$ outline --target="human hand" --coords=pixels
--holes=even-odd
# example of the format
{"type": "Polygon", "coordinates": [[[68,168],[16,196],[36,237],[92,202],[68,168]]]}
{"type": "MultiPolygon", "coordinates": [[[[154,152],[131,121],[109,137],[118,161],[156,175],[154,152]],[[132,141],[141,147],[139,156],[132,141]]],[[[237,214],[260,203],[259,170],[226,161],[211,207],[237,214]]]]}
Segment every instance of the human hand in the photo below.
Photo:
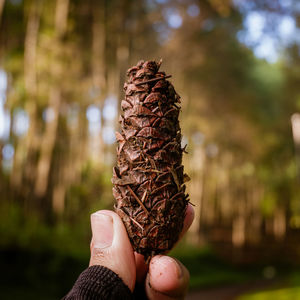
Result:
{"type": "MultiPolygon", "coordinates": [[[[149,300],[160,300],[183,299],[187,291],[189,282],[189,271],[177,260],[165,255],[157,255],[153,257],[148,265],[145,264],[143,256],[133,251],[125,228],[120,218],[116,213],[106,210],[102,210],[91,215],[92,239],[90,247],[91,251],[90,266],[99,265],[106,267],[118,275],[133,293],[136,286],[144,286],[144,292],[149,300]]],[[[194,219],[194,212],[192,206],[188,204],[186,215],[182,232],[180,236],[181,238],[188,229],[194,219]]]]}

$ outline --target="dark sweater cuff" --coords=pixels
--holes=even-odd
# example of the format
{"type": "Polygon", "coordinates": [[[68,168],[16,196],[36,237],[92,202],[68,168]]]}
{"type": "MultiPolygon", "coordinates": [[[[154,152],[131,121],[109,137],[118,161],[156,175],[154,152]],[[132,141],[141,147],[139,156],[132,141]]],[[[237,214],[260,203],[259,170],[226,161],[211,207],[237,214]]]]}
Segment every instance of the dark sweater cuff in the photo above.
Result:
{"type": "Polygon", "coordinates": [[[74,285],[72,289],[62,300],[83,300],[87,299],[92,300],[96,299],[111,300],[116,300],[120,299],[125,300],[133,299],[132,293],[128,287],[124,283],[118,275],[109,269],[105,267],[101,266],[91,266],[81,273],[79,277],[74,285]]]}

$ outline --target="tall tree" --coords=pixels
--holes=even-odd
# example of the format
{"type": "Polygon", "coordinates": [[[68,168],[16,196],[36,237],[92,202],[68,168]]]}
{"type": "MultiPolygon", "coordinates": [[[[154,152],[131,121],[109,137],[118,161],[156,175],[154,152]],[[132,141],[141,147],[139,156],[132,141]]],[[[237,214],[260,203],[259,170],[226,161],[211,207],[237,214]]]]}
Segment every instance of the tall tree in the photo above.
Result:
{"type": "Polygon", "coordinates": [[[37,47],[39,30],[43,1],[35,2],[37,1],[30,1],[24,7],[27,18],[27,22],[24,45],[24,78],[25,96],[27,100],[25,103],[25,110],[27,111],[30,122],[29,130],[25,139],[20,139],[16,146],[16,152],[14,158],[13,173],[12,171],[11,180],[12,184],[15,189],[19,189],[27,191],[27,198],[31,198],[32,195],[28,194],[28,190],[27,185],[32,185],[35,178],[35,161],[36,151],[38,150],[37,123],[37,73],[36,75],[37,67],[36,65],[37,61],[37,47]],[[26,161],[26,163],[23,169],[23,165],[26,161]],[[25,182],[21,181],[25,178],[25,182]]]}
{"type": "Polygon", "coordinates": [[[0,0],[0,25],[1,23],[3,10],[5,2],[5,0],[0,0]]]}
{"type": "MultiPolygon", "coordinates": [[[[39,199],[45,196],[47,191],[49,180],[50,169],[57,133],[59,117],[62,99],[62,88],[61,83],[63,79],[64,73],[62,62],[63,52],[64,38],[67,31],[67,23],[69,7],[69,0],[57,0],[55,8],[55,19],[53,43],[52,42],[53,60],[51,66],[51,76],[52,82],[49,93],[48,113],[50,114],[45,127],[45,131],[41,141],[40,157],[38,162],[36,183],[34,188],[35,194],[39,199]]],[[[54,203],[52,203],[54,209],[57,213],[61,213],[64,208],[64,198],[62,197],[56,197],[54,203]]],[[[61,193],[58,195],[64,195],[61,193]]]]}
{"type": "MultiPolygon", "coordinates": [[[[106,22],[107,14],[107,0],[103,0],[101,1],[92,1],[92,7],[91,5],[93,19],[92,30],[92,58],[91,62],[92,66],[92,79],[94,92],[95,92],[97,97],[95,101],[99,106],[101,113],[103,112],[104,102],[108,92],[107,89],[107,71],[108,67],[106,57],[107,59],[106,52],[107,26],[106,22]]],[[[103,126],[103,115],[100,119],[100,129],[98,137],[99,141],[99,161],[102,165],[104,161],[104,155],[105,147],[102,134],[103,126]]]]}

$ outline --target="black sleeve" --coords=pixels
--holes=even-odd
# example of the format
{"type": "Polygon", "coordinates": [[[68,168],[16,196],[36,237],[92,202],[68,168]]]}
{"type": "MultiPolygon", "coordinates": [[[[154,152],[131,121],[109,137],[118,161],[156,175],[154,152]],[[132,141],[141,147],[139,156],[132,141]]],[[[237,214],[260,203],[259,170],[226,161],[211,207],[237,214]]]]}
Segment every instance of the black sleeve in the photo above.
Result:
{"type": "Polygon", "coordinates": [[[125,300],[130,300],[134,298],[130,290],[124,283],[118,275],[109,269],[105,267],[101,266],[91,266],[81,273],[70,292],[61,300],[100,300],[116,300],[120,299],[125,300]]]}

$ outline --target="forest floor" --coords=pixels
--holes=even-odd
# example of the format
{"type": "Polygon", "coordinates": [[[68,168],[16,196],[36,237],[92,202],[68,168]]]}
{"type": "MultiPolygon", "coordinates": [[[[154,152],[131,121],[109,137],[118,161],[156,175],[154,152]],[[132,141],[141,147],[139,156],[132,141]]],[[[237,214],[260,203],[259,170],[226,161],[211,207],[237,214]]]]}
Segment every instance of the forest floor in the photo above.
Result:
{"type": "MultiPolygon", "coordinates": [[[[191,288],[187,300],[203,299],[208,300],[247,300],[258,299],[255,295],[253,297],[244,295],[252,292],[263,291],[269,291],[272,293],[280,292],[282,294],[287,292],[298,297],[288,298],[269,297],[260,299],[300,299],[300,266],[292,266],[269,265],[235,266],[216,257],[209,249],[197,251],[190,248],[188,253],[181,252],[173,253],[175,257],[179,258],[190,271],[191,276],[191,280],[190,284],[191,288]]],[[[37,299],[50,300],[59,299],[68,292],[70,288],[74,283],[81,271],[85,269],[88,259],[88,253],[76,256],[67,255],[53,251],[43,251],[39,250],[14,248],[0,249],[0,264],[1,268],[0,281],[1,299],[28,299],[33,300],[37,299]]]]}
{"type": "Polygon", "coordinates": [[[282,286],[284,283],[277,279],[265,280],[267,279],[259,279],[261,280],[256,280],[244,283],[238,284],[232,284],[216,287],[207,288],[191,290],[187,296],[186,300],[197,300],[201,299],[210,300],[236,300],[238,297],[247,293],[255,292],[268,289],[275,287],[282,286]]]}

